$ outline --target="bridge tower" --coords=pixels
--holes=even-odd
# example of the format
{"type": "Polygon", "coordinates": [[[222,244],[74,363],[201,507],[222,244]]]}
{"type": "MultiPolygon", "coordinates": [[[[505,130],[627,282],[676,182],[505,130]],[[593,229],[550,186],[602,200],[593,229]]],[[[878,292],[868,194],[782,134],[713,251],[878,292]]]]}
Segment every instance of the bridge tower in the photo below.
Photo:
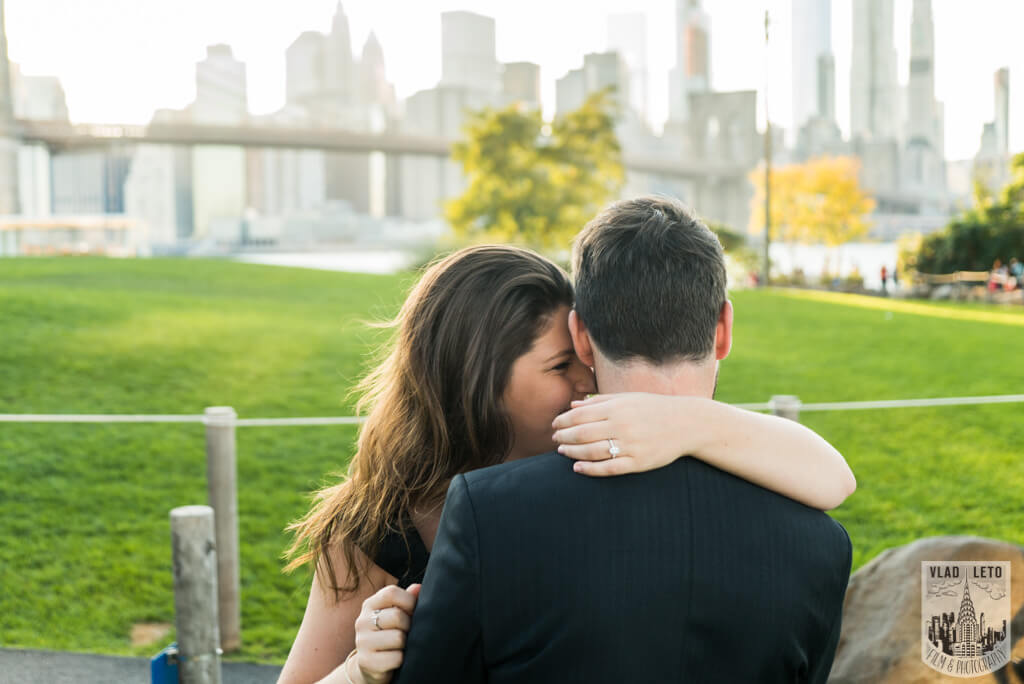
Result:
{"type": "Polygon", "coordinates": [[[19,205],[18,170],[18,154],[19,144],[14,116],[13,90],[11,80],[11,70],[8,58],[4,16],[4,0],[0,0],[0,216],[18,214],[20,210],[19,205]]]}

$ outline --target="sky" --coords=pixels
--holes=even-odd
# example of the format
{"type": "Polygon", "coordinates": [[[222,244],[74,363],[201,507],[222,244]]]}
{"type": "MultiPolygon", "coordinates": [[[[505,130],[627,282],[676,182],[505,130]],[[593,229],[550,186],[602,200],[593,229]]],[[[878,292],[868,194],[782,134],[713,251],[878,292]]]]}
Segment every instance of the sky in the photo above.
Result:
{"type": "MultiPolygon", "coordinates": [[[[195,97],[195,63],[204,59],[207,45],[226,42],[247,66],[249,107],[253,115],[276,111],[284,102],[285,49],[302,31],[329,31],[338,0],[3,0],[10,57],[27,75],[58,76],[64,86],[71,118],[74,122],[146,123],[157,108],[183,108],[195,97]]],[[[529,61],[541,64],[542,98],[547,115],[552,113],[555,80],[582,63],[584,53],[606,50],[609,15],[642,12],[647,20],[650,118],[658,127],[667,115],[667,75],[674,62],[674,0],[346,0],[342,5],[351,25],[353,48],[358,54],[371,29],[382,43],[388,74],[400,98],[435,85],[440,77],[440,12],[465,9],[496,18],[498,61],[529,61]]],[[[971,158],[977,150],[983,124],[993,118],[993,71],[1002,66],[1010,67],[1010,151],[1024,151],[1024,53],[1018,31],[1024,24],[1024,0],[933,0],[936,52],[936,96],[945,106],[947,156],[951,159],[971,158]]],[[[773,123],[791,127],[789,0],[704,0],[711,19],[712,87],[719,90],[766,89],[773,123]],[[771,44],[765,48],[763,28],[765,8],[772,16],[771,44]]],[[[836,109],[840,128],[848,132],[852,0],[832,0],[832,43],[836,61],[836,109]]],[[[907,81],[912,0],[896,0],[895,32],[901,82],[907,81]]],[[[763,99],[759,98],[759,125],[764,124],[763,99]]]]}

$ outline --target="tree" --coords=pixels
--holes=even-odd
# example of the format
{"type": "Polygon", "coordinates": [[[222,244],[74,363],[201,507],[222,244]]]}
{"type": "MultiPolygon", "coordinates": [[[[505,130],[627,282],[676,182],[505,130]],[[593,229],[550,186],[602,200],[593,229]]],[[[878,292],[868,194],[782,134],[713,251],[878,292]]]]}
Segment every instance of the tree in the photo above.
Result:
{"type": "MultiPolygon", "coordinates": [[[[837,246],[866,234],[869,225],[865,217],[874,209],[875,203],[861,188],[858,178],[859,166],[857,160],[849,157],[818,158],[801,164],[786,165],[772,170],[771,191],[772,240],[808,243],[823,243],[829,246],[837,246]]],[[[754,170],[750,177],[755,189],[751,214],[751,233],[764,232],[764,167],[754,170]]]]}
{"type": "Polygon", "coordinates": [[[944,229],[923,238],[915,255],[908,258],[907,267],[925,273],[948,273],[959,270],[978,271],[988,270],[997,258],[1006,263],[1011,257],[1024,258],[1024,152],[1012,159],[1010,182],[996,194],[979,184],[975,185],[975,206],[953,219],[944,229]]]}
{"type": "Polygon", "coordinates": [[[516,105],[500,109],[489,108],[471,114],[464,128],[466,139],[455,144],[452,157],[461,163],[469,184],[464,193],[446,204],[445,214],[460,240],[482,239],[525,244],[542,249],[564,248],[584,224],[620,190],[624,179],[620,147],[614,132],[614,103],[608,90],[592,94],[580,108],[545,125],[539,111],[523,109],[516,105]]]}

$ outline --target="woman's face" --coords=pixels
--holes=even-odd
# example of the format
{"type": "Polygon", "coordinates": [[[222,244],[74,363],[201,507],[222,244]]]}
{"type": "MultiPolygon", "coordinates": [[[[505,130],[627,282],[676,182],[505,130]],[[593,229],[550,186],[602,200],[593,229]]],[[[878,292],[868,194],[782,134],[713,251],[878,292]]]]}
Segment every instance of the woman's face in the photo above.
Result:
{"type": "Polygon", "coordinates": [[[570,402],[597,391],[593,374],[578,358],[574,352],[568,326],[569,307],[563,306],[552,314],[549,325],[535,341],[531,349],[514,362],[509,383],[503,397],[504,406],[512,422],[514,438],[509,460],[538,454],[553,450],[557,446],[552,438],[553,430],[551,423],[557,415],[569,409],[570,402]]]}

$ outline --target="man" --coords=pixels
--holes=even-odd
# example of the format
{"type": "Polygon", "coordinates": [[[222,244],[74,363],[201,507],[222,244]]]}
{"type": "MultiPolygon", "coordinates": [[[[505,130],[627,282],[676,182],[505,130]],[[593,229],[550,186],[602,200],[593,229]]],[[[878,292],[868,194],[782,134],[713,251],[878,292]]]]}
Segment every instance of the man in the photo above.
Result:
{"type": "MultiPolygon", "coordinates": [[[[451,485],[409,635],[399,682],[825,682],[839,637],[841,610],[851,563],[851,545],[844,529],[826,515],[687,457],[659,470],[609,479],[583,477],[573,472],[572,461],[554,452],[456,476],[451,485]]],[[[613,204],[585,227],[573,247],[577,304],[569,319],[573,343],[582,362],[594,367],[601,393],[640,391],[713,397],[720,362],[730,351],[733,311],[727,298],[724,260],[718,239],[680,204],[667,198],[647,197],[613,204]]]]}

